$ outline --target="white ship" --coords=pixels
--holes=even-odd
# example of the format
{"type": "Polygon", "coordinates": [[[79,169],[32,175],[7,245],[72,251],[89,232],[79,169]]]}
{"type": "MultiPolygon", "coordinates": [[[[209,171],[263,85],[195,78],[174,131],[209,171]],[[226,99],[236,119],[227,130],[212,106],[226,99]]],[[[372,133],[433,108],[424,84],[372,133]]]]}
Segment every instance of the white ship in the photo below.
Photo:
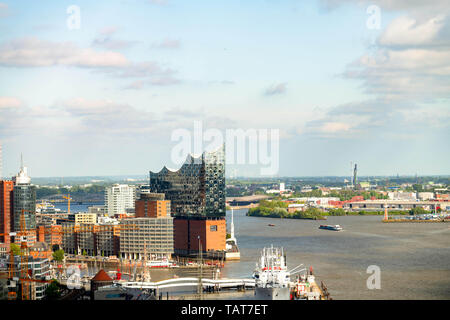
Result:
{"type": "Polygon", "coordinates": [[[49,202],[42,200],[41,203],[37,203],[36,206],[36,213],[39,214],[56,214],[61,213],[61,209],[57,208],[52,204],[49,202]]]}
{"type": "Polygon", "coordinates": [[[253,277],[255,278],[255,298],[258,300],[290,300],[290,272],[287,270],[286,259],[283,252],[283,248],[279,249],[272,246],[269,248],[263,248],[259,262],[256,267],[253,277]]]}

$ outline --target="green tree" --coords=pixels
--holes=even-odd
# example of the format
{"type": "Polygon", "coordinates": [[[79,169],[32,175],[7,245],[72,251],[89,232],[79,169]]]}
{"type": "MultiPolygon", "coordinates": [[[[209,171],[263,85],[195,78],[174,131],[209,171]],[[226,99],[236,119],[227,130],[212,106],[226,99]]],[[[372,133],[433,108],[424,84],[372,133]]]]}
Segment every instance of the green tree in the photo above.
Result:
{"type": "Polygon", "coordinates": [[[418,207],[414,208],[409,211],[410,215],[419,215],[429,213],[426,210],[421,207],[418,207]]]}
{"type": "Polygon", "coordinates": [[[341,208],[336,208],[338,209],[330,209],[329,211],[329,215],[334,216],[345,216],[346,214],[345,210],[341,208]]]}
{"type": "Polygon", "coordinates": [[[16,243],[11,243],[10,246],[10,248],[14,255],[20,255],[21,250],[19,245],[15,244],[16,243]]]}
{"type": "Polygon", "coordinates": [[[63,261],[64,257],[64,250],[60,249],[59,249],[54,252],[53,253],[53,258],[54,260],[59,262],[63,261]]]}
{"type": "Polygon", "coordinates": [[[61,291],[59,282],[55,280],[53,280],[46,289],[45,292],[46,299],[53,300],[55,300],[61,297],[61,291]]]}

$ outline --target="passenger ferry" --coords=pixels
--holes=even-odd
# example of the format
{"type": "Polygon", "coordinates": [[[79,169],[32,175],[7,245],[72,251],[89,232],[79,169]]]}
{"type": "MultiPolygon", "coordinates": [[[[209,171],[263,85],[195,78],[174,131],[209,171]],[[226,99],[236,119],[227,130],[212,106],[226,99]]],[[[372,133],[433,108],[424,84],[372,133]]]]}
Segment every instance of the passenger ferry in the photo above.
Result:
{"type": "Polygon", "coordinates": [[[320,225],[319,228],[320,229],[336,231],[341,231],[344,229],[339,225],[320,225]]]}

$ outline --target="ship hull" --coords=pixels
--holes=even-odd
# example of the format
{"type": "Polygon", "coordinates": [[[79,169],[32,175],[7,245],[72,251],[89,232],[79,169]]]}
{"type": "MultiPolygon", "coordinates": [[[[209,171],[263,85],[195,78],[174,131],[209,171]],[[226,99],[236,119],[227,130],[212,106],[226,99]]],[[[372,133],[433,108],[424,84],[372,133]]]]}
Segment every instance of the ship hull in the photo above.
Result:
{"type": "Polygon", "coordinates": [[[255,290],[255,299],[258,300],[290,300],[290,291],[288,287],[277,287],[273,288],[269,287],[269,288],[256,287],[255,290]]]}

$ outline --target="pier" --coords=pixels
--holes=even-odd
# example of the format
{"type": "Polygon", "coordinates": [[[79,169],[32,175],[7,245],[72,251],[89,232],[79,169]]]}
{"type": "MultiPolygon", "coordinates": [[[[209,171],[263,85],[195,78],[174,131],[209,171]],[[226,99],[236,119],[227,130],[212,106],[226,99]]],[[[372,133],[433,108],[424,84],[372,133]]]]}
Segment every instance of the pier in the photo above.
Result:
{"type": "Polygon", "coordinates": [[[255,286],[255,279],[213,279],[189,277],[157,281],[159,282],[119,282],[123,288],[132,289],[150,289],[157,290],[169,288],[190,288],[197,289],[200,282],[204,291],[219,291],[223,289],[253,289],[255,286]]]}

